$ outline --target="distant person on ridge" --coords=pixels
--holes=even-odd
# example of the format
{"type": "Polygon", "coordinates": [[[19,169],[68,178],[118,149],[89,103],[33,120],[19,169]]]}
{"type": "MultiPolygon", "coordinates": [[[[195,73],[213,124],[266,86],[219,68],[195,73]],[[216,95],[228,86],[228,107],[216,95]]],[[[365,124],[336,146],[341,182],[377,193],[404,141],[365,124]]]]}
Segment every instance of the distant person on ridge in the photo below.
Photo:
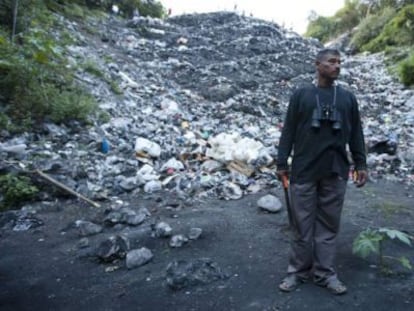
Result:
{"type": "Polygon", "coordinates": [[[334,49],[323,49],[317,54],[315,63],[318,77],[315,84],[297,89],[291,96],[278,148],[277,175],[280,180],[290,176],[291,217],[290,222],[293,233],[291,253],[286,276],[279,285],[280,291],[289,292],[295,290],[303,281],[313,280],[318,285],[325,287],[335,294],[345,294],[348,288],[339,280],[334,265],[336,250],[336,239],[339,232],[341,215],[350,167],[347,154],[347,145],[351,153],[355,168],[353,179],[357,187],[362,187],[367,180],[365,145],[357,100],[353,94],[336,84],[341,64],[339,51],[334,49]],[[288,168],[288,159],[293,150],[291,172],[288,168]]]}

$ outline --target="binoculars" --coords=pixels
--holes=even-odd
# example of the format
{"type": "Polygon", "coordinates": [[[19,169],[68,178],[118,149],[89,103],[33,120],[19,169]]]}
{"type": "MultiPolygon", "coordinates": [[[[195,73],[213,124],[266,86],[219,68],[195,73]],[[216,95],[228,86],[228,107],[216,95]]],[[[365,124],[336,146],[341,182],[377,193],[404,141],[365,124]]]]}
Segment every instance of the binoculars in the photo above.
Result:
{"type": "Polygon", "coordinates": [[[321,121],[330,121],[332,129],[336,131],[341,129],[341,116],[339,111],[337,111],[336,107],[322,107],[318,103],[313,112],[312,118],[311,127],[317,129],[321,127],[321,121]]]}

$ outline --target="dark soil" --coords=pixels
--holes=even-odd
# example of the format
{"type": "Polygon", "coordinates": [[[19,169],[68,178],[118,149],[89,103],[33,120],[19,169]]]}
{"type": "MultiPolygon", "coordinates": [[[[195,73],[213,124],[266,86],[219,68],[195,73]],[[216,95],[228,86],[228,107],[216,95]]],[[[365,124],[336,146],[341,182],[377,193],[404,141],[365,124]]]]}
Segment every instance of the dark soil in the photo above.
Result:
{"type": "MultiPolygon", "coordinates": [[[[136,236],[131,242],[133,248],[145,246],[153,252],[154,260],[143,266],[128,271],[123,260],[114,263],[104,264],[87,255],[88,249],[80,249],[78,232],[70,225],[76,220],[80,219],[97,221],[102,218],[104,208],[98,209],[86,205],[81,201],[58,202],[45,207],[37,216],[44,222],[43,226],[21,232],[3,229],[0,236],[0,310],[216,310],[388,310],[414,310],[414,273],[390,261],[389,274],[379,273],[376,257],[362,259],[352,254],[352,242],[359,232],[366,228],[383,226],[400,230],[413,235],[413,201],[410,197],[411,190],[398,184],[380,182],[370,183],[360,190],[349,184],[342,222],[342,231],[339,238],[337,263],[340,277],[348,285],[348,293],[343,296],[334,296],[325,289],[308,282],[290,294],[278,292],[277,286],[286,269],[289,249],[289,233],[286,229],[287,214],[285,209],[279,213],[272,214],[259,210],[256,203],[261,196],[269,192],[284,198],[280,188],[263,193],[250,195],[236,201],[210,200],[173,209],[164,208],[173,198],[163,194],[124,198],[131,201],[132,206],[147,207],[152,213],[151,218],[138,227],[130,229],[136,236]],[[189,259],[210,258],[229,274],[229,278],[202,285],[188,287],[180,290],[171,290],[166,283],[166,266],[174,260],[189,259]],[[154,238],[149,232],[150,223],[163,219],[172,226],[175,233],[187,233],[191,227],[199,227],[203,229],[202,237],[179,248],[169,248],[167,239],[154,238]]],[[[414,263],[413,248],[391,242],[384,251],[387,255],[408,257],[414,263]]],[[[126,228],[105,228],[103,233],[90,237],[90,244],[94,245],[102,238],[126,228]]]]}

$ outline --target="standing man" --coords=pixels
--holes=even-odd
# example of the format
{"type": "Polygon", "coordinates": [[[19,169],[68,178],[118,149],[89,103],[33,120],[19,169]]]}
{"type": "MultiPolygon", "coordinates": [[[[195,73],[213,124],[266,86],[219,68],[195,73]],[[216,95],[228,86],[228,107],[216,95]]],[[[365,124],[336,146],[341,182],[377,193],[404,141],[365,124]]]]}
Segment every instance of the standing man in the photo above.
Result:
{"type": "Polygon", "coordinates": [[[334,49],[322,49],[316,57],[317,80],[315,84],[297,89],[291,97],[278,149],[277,174],[279,179],[290,177],[291,209],[291,224],[294,234],[290,258],[286,276],[279,285],[280,291],[289,292],[295,289],[302,283],[312,278],[316,284],[325,287],[335,294],[344,294],[348,289],[338,278],[334,265],[336,249],[336,240],[340,225],[340,220],[350,167],[347,154],[347,145],[351,153],[355,168],[354,181],[357,187],[362,187],[367,179],[365,145],[357,101],[355,95],[334,83],[340,73],[340,52],[334,49]],[[292,167],[289,175],[288,158],[293,150],[292,167]]]}

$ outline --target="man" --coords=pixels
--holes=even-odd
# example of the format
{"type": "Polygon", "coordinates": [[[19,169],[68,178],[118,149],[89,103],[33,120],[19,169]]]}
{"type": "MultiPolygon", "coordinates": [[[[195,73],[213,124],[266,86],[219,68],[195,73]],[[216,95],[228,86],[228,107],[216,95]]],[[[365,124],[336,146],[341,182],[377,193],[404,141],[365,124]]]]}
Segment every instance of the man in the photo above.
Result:
{"type": "Polygon", "coordinates": [[[322,49],[316,57],[317,80],[315,84],[297,89],[291,97],[278,149],[277,174],[279,179],[290,177],[291,211],[291,225],[293,232],[292,249],[286,276],[278,286],[281,291],[290,292],[312,277],[316,284],[328,288],[333,294],[344,294],[347,290],[346,286],[339,280],[334,267],[336,240],[340,225],[340,218],[346,189],[350,166],[347,149],[349,147],[355,169],[354,181],[357,187],[362,187],[367,179],[365,145],[357,101],[354,95],[336,84],[341,64],[339,51],[332,49],[322,49]],[[292,165],[290,175],[288,168],[288,158],[293,150],[292,165]]]}

